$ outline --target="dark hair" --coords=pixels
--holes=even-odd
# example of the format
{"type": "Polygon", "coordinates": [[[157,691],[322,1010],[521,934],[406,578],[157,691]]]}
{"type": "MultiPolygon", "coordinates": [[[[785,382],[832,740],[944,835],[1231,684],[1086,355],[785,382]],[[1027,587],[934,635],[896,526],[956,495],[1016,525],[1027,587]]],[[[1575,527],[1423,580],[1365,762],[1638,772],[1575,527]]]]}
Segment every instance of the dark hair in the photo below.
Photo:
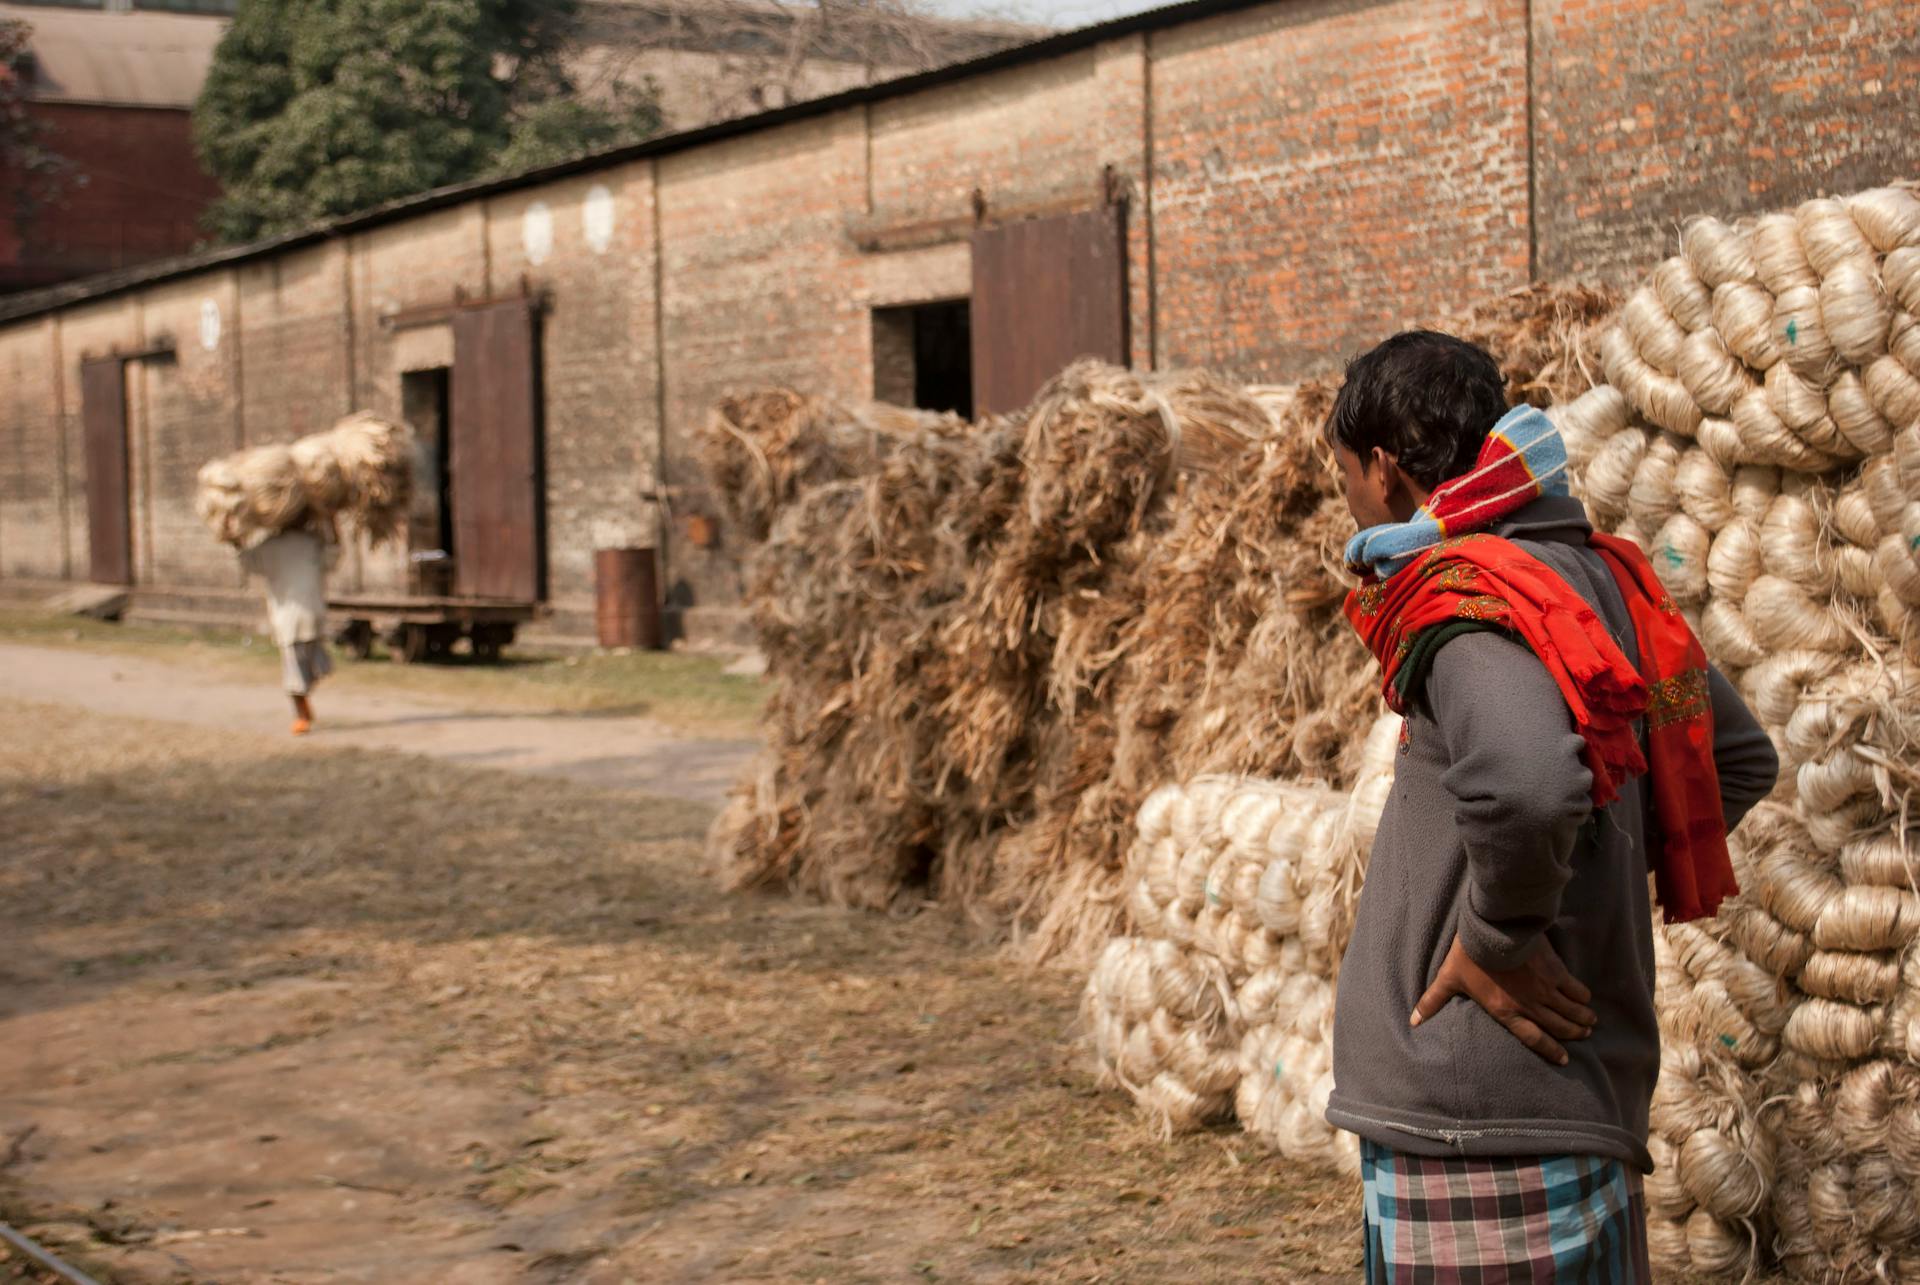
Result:
{"type": "Polygon", "coordinates": [[[1364,464],[1376,446],[1387,451],[1408,475],[1428,489],[1470,470],[1489,431],[1507,410],[1502,374],[1492,357],[1479,347],[1452,336],[1426,329],[1397,334],[1349,362],[1325,429],[1330,440],[1360,456],[1364,464]]]}

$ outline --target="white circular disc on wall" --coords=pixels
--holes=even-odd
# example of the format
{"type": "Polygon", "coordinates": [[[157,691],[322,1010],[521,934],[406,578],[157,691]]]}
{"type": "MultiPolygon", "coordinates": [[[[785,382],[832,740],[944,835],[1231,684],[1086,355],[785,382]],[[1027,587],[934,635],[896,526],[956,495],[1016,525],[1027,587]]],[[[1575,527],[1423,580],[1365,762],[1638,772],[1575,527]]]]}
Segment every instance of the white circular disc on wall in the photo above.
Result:
{"type": "Polygon", "coordinates": [[[615,207],[613,195],[606,186],[595,184],[586,194],[581,211],[583,234],[588,245],[596,253],[604,253],[610,247],[615,227],[615,207]]]}
{"type": "Polygon", "coordinates": [[[542,201],[536,201],[529,205],[523,217],[523,244],[527,258],[534,265],[542,264],[550,255],[553,247],[553,222],[550,208],[542,201]]]}

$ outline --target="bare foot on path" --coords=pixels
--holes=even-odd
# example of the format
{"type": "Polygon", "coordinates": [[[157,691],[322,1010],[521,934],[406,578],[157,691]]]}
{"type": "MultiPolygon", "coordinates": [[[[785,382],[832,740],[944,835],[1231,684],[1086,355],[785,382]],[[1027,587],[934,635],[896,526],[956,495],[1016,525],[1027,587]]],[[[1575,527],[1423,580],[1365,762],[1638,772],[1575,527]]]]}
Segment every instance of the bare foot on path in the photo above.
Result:
{"type": "MultiPolygon", "coordinates": [[[[328,683],[319,690],[328,714],[307,739],[315,744],[377,748],[425,754],[463,764],[562,776],[600,786],[638,789],[660,796],[721,801],[757,747],[751,739],[690,736],[649,717],[583,712],[542,713],[513,708],[479,708],[417,696],[360,691],[328,683]]],[[[263,733],[284,730],[286,700],[273,677],[250,683],[205,666],[152,657],[0,642],[0,698],[56,702],[116,716],[263,733]]]]}

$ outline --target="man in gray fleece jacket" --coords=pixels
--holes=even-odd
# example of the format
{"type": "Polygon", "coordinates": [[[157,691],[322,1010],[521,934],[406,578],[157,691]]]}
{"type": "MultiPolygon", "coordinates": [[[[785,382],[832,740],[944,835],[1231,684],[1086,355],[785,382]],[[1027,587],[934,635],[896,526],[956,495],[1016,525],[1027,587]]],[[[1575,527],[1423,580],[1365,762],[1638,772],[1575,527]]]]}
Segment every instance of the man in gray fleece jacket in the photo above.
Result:
{"type": "MultiPolygon", "coordinates": [[[[1402,748],[1338,981],[1329,1121],[1362,1137],[1370,1280],[1644,1280],[1646,1267],[1639,1175],[1649,1170],[1647,1110],[1660,1064],[1648,871],[1651,846],[1661,844],[1646,775],[1626,780],[1614,802],[1597,813],[1570,707],[1540,658],[1507,633],[1483,630],[1450,636],[1433,656],[1421,691],[1409,702],[1402,748]]],[[[1410,331],[1353,361],[1328,425],[1355,518],[1363,529],[1408,523],[1441,484],[1473,469],[1489,431],[1506,411],[1499,368],[1480,350],[1448,336],[1410,331]]],[[[1622,590],[1587,540],[1592,530],[1577,499],[1543,493],[1485,528],[1543,563],[1590,605],[1628,658],[1638,654],[1622,590]]],[[[1775,750],[1729,682],[1711,669],[1706,677],[1722,808],[1729,829],[1775,784],[1775,750]]]]}

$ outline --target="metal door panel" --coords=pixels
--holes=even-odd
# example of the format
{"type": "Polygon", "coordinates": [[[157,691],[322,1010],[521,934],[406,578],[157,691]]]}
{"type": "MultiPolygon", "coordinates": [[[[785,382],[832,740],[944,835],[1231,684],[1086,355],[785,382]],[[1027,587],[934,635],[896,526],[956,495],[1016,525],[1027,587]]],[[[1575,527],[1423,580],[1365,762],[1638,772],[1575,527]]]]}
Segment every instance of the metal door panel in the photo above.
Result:
{"type": "Polygon", "coordinates": [[[972,237],[973,281],[971,328],[975,414],[1000,413],[1024,407],[1047,380],[1078,357],[1094,357],[1123,366],[1129,363],[1126,268],[1125,206],[1115,205],[1074,214],[1022,220],[979,228],[972,237]]]}
{"type": "Polygon", "coordinates": [[[542,478],[536,314],[529,301],[516,301],[457,311],[453,316],[454,360],[450,380],[449,493],[454,525],[454,590],[457,595],[535,601],[543,592],[542,478]]]}
{"type": "Polygon", "coordinates": [[[118,357],[83,360],[81,367],[83,450],[85,460],[91,580],[97,583],[122,585],[132,583],[130,500],[124,362],[118,357]]]}

